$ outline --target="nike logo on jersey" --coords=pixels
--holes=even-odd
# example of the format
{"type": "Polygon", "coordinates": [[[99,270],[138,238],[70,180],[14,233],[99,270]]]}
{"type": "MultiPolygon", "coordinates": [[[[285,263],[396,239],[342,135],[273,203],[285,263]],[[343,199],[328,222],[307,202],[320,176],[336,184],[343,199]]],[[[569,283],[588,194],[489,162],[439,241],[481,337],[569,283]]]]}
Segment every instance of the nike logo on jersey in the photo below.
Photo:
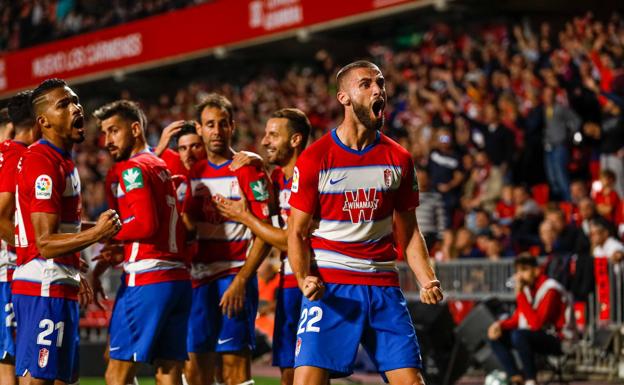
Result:
{"type": "Polygon", "coordinates": [[[218,343],[219,345],[224,344],[234,339],[233,336],[232,338],[224,339],[225,340],[219,339],[218,338],[218,343]]]}
{"type": "Polygon", "coordinates": [[[345,176],[341,178],[336,180],[332,179],[330,179],[330,185],[334,185],[342,181],[348,177],[346,176],[345,176]]]}
{"type": "Polygon", "coordinates": [[[112,352],[113,351],[119,350],[121,347],[112,347],[108,350],[112,352]]]}

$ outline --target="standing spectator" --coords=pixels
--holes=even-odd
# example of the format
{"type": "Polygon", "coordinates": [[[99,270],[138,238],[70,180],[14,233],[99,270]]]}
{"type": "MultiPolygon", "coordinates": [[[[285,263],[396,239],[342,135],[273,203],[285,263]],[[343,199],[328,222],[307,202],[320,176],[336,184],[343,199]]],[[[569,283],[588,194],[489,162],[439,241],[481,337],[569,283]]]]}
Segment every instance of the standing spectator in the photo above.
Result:
{"type": "Polygon", "coordinates": [[[419,227],[425,239],[427,246],[430,251],[437,242],[443,239],[447,226],[446,218],[443,199],[441,194],[435,191],[430,190],[429,176],[426,170],[418,168],[417,173],[418,182],[419,184],[420,204],[416,212],[419,227]]]}
{"type": "Polygon", "coordinates": [[[440,128],[437,132],[437,148],[432,151],[429,157],[428,170],[431,180],[432,185],[442,196],[444,203],[447,218],[447,222],[451,227],[453,223],[453,215],[455,210],[458,206],[460,193],[460,186],[464,178],[464,174],[462,168],[461,159],[453,147],[453,141],[451,133],[447,128],[440,128]]]}
{"type": "Polygon", "coordinates": [[[500,122],[498,109],[492,104],[487,104],[484,110],[484,124],[482,128],[482,132],[484,137],[484,149],[493,165],[500,167],[503,174],[506,174],[510,169],[515,151],[514,140],[514,136],[512,132],[500,122]]]}
{"type": "Polygon", "coordinates": [[[569,153],[568,144],[574,133],[578,132],[581,124],[581,120],[573,110],[566,106],[555,100],[555,90],[551,87],[545,87],[543,93],[545,124],[544,136],[545,164],[547,178],[551,188],[557,199],[569,201],[570,199],[568,171],[569,153]]]}

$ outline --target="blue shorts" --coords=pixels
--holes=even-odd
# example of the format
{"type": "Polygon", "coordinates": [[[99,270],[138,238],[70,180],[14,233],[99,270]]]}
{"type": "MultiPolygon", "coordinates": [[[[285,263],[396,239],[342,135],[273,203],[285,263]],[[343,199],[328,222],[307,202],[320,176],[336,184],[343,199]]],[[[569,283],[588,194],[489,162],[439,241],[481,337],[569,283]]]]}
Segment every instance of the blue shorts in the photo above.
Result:
{"type": "Polygon", "coordinates": [[[301,315],[297,331],[297,338],[295,352],[295,367],[304,366],[313,366],[327,369],[332,377],[342,377],[352,373],[359,343],[363,345],[380,373],[401,368],[422,368],[420,351],[414,327],[406,305],[406,301],[399,287],[383,287],[360,285],[334,284],[326,284],[326,290],[322,300],[311,301],[304,297],[302,301],[301,315]]]}
{"type": "Polygon", "coordinates": [[[303,295],[299,288],[280,288],[277,292],[277,300],[275,314],[275,321],[273,339],[273,365],[282,368],[293,368],[295,363],[295,346],[297,337],[296,333],[300,314],[303,295]]]}
{"type": "Polygon", "coordinates": [[[109,327],[110,341],[110,358],[117,360],[151,363],[157,359],[179,361],[187,360],[186,343],[186,331],[191,303],[191,285],[189,281],[172,281],[131,287],[122,285],[118,291],[109,327]]]}
{"type": "Polygon", "coordinates": [[[28,372],[33,378],[49,380],[58,380],[69,383],[76,381],[75,375],[78,371],[79,329],[79,306],[77,301],[59,298],[41,297],[15,294],[13,298],[15,314],[18,325],[16,337],[16,372],[18,376],[25,376],[28,372]]]}
{"type": "Polygon", "coordinates": [[[234,352],[255,349],[255,321],[258,305],[258,285],[255,277],[248,282],[246,289],[246,296],[243,310],[231,318],[223,314],[219,305],[220,300],[236,275],[229,275],[217,279],[209,283],[193,289],[193,300],[191,314],[189,318],[187,347],[189,352],[197,353],[214,352],[234,352]]]}
{"type": "Polygon", "coordinates": [[[11,286],[11,282],[0,282],[0,360],[15,358],[15,332],[16,326],[15,315],[12,301],[11,286]]]}

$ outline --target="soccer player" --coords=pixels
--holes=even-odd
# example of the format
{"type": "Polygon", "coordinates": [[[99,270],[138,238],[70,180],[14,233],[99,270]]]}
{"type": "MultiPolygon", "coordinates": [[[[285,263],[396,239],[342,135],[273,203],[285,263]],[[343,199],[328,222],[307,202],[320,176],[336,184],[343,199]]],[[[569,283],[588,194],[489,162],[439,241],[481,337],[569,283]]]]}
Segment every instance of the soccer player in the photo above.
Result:
{"type": "Polygon", "coordinates": [[[302,111],[292,108],[285,108],[274,112],[266,124],[264,136],[261,143],[266,149],[269,163],[277,166],[271,174],[271,180],[279,201],[280,217],[273,217],[273,225],[262,221],[251,213],[243,199],[236,201],[223,198],[215,203],[221,214],[248,227],[254,234],[281,251],[282,266],[277,299],[273,340],[273,365],[280,367],[282,385],[292,385],[294,370],[294,356],[297,326],[300,311],[302,295],[298,287],[287,260],[287,234],[286,227],[290,210],[289,201],[292,178],[295,164],[299,156],[306,146],[311,128],[309,120],[302,111]]]}
{"type": "Polygon", "coordinates": [[[186,379],[190,385],[209,384],[213,382],[216,353],[222,357],[223,376],[227,384],[252,384],[250,369],[250,352],[254,346],[254,324],[258,302],[256,270],[270,249],[259,237],[250,245],[252,234],[244,225],[221,218],[213,203],[213,198],[218,194],[227,198],[238,198],[243,195],[249,200],[253,214],[264,220],[268,219],[269,184],[265,172],[254,166],[245,166],[233,172],[228,168],[234,153],[230,146],[235,125],[232,105],[224,96],[210,93],[197,108],[201,125],[198,130],[204,141],[208,158],[195,164],[190,173],[191,186],[185,204],[185,215],[189,224],[196,230],[198,239],[198,253],[194,256],[192,265],[193,301],[189,322],[188,349],[190,359],[185,370],[186,379]]]}
{"type": "Polygon", "coordinates": [[[153,154],[147,146],[145,137],[146,119],[144,113],[135,102],[120,100],[103,106],[94,112],[105,138],[105,145],[115,162],[107,176],[107,192],[110,206],[118,210],[123,222],[123,228],[114,238],[124,243],[124,283],[117,295],[110,324],[110,358],[105,377],[107,385],[123,385],[132,381],[137,363],[153,363],[156,368],[156,382],[165,385],[180,385],[183,365],[187,357],[186,348],[186,327],[191,304],[191,290],[190,277],[183,255],[184,230],[177,211],[175,190],[170,173],[164,161],[153,154]]]}
{"type": "Polygon", "coordinates": [[[119,231],[121,224],[115,210],[109,210],[101,214],[94,227],[81,232],[80,179],[71,157],[72,146],[84,140],[84,121],[83,110],[74,91],[59,79],[50,79],[41,83],[31,94],[31,103],[37,128],[42,134],[42,139],[28,148],[23,154],[17,167],[16,206],[15,210],[17,267],[13,277],[12,292],[16,321],[18,325],[16,337],[16,373],[32,385],[53,384],[55,380],[68,383],[76,380],[78,352],[78,299],[82,304],[90,301],[92,293],[79,271],[79,251],[96,242],[107,240],[119,231]]]}
{"type": "Polygon", "coordinates": [[[15,192],[17,165],[21,156],[28,146],[38,139],[41,131],[35,129],[30,104],[31,91],[24,91],[11,98],[8,104],[8,113],[15,131],[15,138],[6,140],[0,144],[0,239],[0,292],[0,318],[3,322],[0,328],[0,383],[11,385],[16,383],[16,378],[14,362],[15,354],[14,334],[16,325],[11,296],[11,282],[16,265],[15,242],[15,224],[14,220],[15,204],[15,192]]]}
{"type": "Polygon", "coordinates": [[[386,99],[386,93],[383,75],[377,66],[367,61],[357,61],[342,68],[337,75],[338,92],[337,98],[344,108],[344,120],[339,126],[310,146],[299,158],[293,173],[290,202],[291,208],[288,241],[289,261],[304,297],[297,332],[294,385],[325,384],[330,377],[350,375],[359,342],[363,344],[380,372],[385,374],[391,384],[422,384],[421,359],[415,332],[400,288],[395,262],[397,253],[393,246],[393,235],[422,288],[419,296],[424,303],[435,304],[442,299],[440,285],[430,265],[426,245],[417,225],[415,209],[418,205],[418,186],[411,157],[405,149],[381,133],[386,99]]]}

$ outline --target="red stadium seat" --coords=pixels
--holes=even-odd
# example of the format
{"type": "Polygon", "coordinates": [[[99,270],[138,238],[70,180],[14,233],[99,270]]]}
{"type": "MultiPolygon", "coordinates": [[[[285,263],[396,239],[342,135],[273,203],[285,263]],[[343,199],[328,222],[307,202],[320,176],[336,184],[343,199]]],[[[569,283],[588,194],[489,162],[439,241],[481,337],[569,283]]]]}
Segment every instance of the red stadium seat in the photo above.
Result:
{"type": "Polygon", "coordinates": [[[532,194],[533,197],[538,204],[543,207],[544,206],[548,203],[549,199],[549,188],[548,184],[537,184],[531,188],[532,194]]]}

